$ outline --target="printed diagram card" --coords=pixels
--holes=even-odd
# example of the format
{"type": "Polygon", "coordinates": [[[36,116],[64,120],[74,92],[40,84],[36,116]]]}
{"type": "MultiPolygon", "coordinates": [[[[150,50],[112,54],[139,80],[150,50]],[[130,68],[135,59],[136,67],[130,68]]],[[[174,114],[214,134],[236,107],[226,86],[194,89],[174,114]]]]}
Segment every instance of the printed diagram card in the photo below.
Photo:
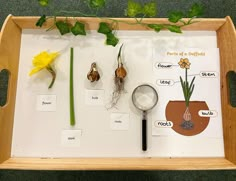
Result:
{"type": "Polygon", "coordinates": [[[222,138],[222,124],[220,94],[220,81],[219,50],[216,48],[204,49],[196,48],[174,49],[176,50],[168,49],[154,49],[153,54],[153,71],[156,78],[155,83],[158,89],[159,99],[159,104],[158,113],[153,113],[152,131],[152,135],[157,136],[179,135],[186,136],[201,136],[217,138],[222,138]]]}

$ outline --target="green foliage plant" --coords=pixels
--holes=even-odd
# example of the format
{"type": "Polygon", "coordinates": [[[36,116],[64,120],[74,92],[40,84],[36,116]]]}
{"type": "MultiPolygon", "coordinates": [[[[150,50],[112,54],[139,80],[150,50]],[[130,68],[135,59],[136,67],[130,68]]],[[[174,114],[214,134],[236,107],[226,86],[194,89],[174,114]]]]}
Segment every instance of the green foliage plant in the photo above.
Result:
{"type": "MultiPolygon", "coordinates": [[[[203,15],[204,7],[200,4],[194,3],[187,12],[179,11],[171,11],[168,16],[169,23],[161,24],[155,23],[149,24],[144,22],[143,19],[146,18],[156,17],[158,12],[157,9],[157,0],[152,0],[146,3],[141,3],[134,0],[127,0],[127,7],[124,12],[125,16],[136,19],[133,24],[128,21],[123,20],[119,20],[112,18],[103,18],[98,16],[98,12],[109,4],[108,0],[86,0],[82,3],[85,3],[91,11],[90,14],[82,12],[78,10],[74,12],[75,11],[68,11],[62,10],[56,14],[64,15],[68,16],[72,14],[76,14],[83,17],[96,17],[101,19],[97,32],[105,35],[106,39],[105,44],[113,46],[117,46],[119,39],[116,35],[116,30],[120,22],[132,25],[138,25],[146,27],[152,29],[156,32],[160,32],[162,30],[168,30],[175,33],[182,33],[182,28],[191,24],[198,22],[199,21],[194,20],[198,17],[203,15]],[[189,19],[184,19],[183,17],[187,17],[189,19]]],[[[68,33],[71,33],[76,36],[79,35],[85,36],[86,34],[85,23],[75,20],[73,25],[70,24],[67,17],[63,20],[58,20],[57,15],[49,17],[42,15],[36,23],[36,26],[41,27],[48,19],[53,18],[55,23],[47,30],[50,30],[56,27],[59,31],[62,36],[68,33]]],[[[39,4],[44,7],[50,5],[50,0],[38,0],[39,4]]]]}

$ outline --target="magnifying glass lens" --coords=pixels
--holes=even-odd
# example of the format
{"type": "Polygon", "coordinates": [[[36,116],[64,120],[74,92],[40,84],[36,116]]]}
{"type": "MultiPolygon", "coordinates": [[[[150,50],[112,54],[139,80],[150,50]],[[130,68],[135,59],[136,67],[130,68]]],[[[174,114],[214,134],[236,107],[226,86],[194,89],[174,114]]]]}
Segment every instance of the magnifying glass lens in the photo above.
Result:
{"type": "Polygon", "coordinates": [[[150,109],[154,107],[156,104],[158,97],[157,99],[157,94],[155,90],[152,87],[143,85],[143,86],[138,87],[134,92],[133,95],[133,102],[136,107],[141,110],[145,111],[150,109]]]}

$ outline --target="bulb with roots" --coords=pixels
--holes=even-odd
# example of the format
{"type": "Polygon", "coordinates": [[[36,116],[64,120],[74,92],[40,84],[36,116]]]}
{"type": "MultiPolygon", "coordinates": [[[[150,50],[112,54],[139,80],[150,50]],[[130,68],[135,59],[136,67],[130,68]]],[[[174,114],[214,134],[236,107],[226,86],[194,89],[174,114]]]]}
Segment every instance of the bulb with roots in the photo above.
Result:
{"type": "Polygon", "coordinates": [[[191,120],[191,114],[189,108],[190,107],[187,107],[184,113],[183,117],[183,121],[181,125],[182,128],[188,130],[189,130],[193,129],[194,125],[194,124],[191,120]]]}

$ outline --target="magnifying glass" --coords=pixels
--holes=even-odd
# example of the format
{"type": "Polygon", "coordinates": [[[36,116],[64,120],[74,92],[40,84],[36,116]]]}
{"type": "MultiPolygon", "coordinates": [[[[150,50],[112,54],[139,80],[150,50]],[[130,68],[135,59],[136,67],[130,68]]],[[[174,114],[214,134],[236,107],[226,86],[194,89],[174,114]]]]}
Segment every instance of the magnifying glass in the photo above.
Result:
{"type": "Polygon", "coordinates": [[[145,151],[147,150],[147,117],[146,119],[147,111],[148,111],[155,107],[158,101],[158,95],[156,90],[151,86],[147,84],[143,84],[141,85],[140,85],[133,90],[132,97],[132,101],[134,105],[137,109],[141,110],[143,115],[142,116],[142,150],[145,151]]]}

